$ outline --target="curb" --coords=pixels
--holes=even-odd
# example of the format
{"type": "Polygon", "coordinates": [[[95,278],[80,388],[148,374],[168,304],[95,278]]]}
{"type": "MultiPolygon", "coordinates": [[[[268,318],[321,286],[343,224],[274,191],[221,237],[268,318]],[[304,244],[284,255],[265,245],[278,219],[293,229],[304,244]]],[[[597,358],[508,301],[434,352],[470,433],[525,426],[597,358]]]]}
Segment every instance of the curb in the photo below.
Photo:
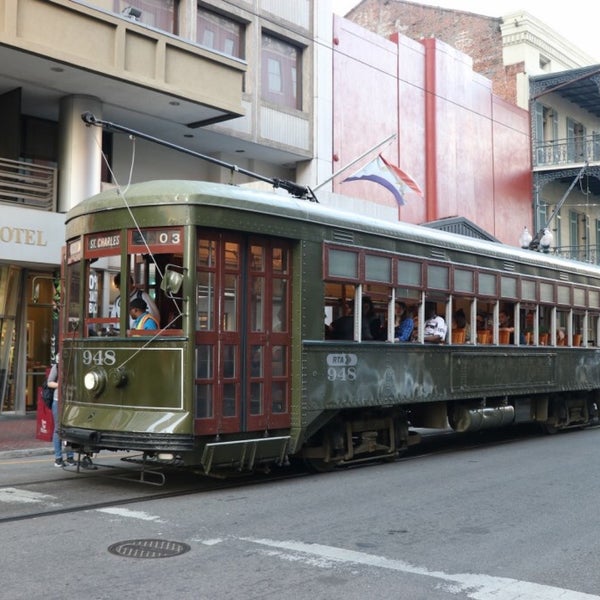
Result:
{"type": "Polygon", "coordinates": [[[0,459],[14,458],[18,458],[32,456],[42,456],[47,455],[49,456],[54,454],[53,448],[34,448],[32,449],[16,449],[4,451],[0,451],[0,459]]]}

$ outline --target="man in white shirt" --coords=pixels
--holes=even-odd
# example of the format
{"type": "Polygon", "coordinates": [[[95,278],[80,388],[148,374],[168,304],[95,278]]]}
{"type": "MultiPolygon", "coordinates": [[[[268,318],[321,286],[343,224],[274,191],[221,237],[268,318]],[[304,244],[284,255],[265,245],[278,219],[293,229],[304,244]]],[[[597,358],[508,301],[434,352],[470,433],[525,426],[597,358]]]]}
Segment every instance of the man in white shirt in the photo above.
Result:
{"type": "Polygon", "coordinates": [[[447,325],[445,321],[442,317],[437,315],[436,304],[427,302],[426,305],[426,320],[424,328],[424,341],[431,343],[440,343],[445,341],[447,333],[447,325]]]}
{"type": "MultiPolygon", "coordinates": [[[[135,284],[132,277],[130,280],[131,291],[130,296],[130,301],[136,298],[140,298],[146,303],[148,312],[153,316],[158,324],[160,321],[160,315],[157,307],[155,303],[148,293],[138,288],[135,284]]],[[[121,300],[121,296],[119,295],[116,299],[109,316],[113,318],[120,318],[121,300]]],[[[117,289],[120,290],[120,284],[121,274],[117,273],[114,278],[114,284],[117,289]]],[[[133,320],[130,316],[129,328],[133,328],[133,320]]],[[[115,331],[119,331],[119,324],[117,323],[114,328],[115,331]]]]}

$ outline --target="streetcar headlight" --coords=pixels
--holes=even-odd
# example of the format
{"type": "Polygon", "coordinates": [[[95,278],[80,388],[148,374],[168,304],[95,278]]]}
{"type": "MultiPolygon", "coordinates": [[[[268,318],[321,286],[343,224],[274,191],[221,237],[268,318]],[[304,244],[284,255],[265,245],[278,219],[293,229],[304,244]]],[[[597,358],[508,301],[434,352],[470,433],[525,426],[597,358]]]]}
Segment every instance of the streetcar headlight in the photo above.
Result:
{"type": "Polygon", "coordinates": [[[104,387],[106,379],[105,375],[102,372],[95,370],[87,372],[84,377],[83,382],[85,389],[91,392],[95,393],[99,393],[104,387]]]}

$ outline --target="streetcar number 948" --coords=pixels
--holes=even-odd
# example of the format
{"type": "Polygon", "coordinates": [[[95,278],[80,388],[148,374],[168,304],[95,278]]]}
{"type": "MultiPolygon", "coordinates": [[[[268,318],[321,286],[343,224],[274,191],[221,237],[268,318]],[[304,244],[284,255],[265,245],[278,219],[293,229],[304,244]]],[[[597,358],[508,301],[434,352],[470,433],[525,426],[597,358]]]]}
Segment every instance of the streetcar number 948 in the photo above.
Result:
{"type": "Polygon", "coordinates": [[[109,366],[114,365],[116,361],[115,351],[111,350],[97,350],[99,351],[84,350],[82,354],[82,361],[84,365],[109,366]]]}

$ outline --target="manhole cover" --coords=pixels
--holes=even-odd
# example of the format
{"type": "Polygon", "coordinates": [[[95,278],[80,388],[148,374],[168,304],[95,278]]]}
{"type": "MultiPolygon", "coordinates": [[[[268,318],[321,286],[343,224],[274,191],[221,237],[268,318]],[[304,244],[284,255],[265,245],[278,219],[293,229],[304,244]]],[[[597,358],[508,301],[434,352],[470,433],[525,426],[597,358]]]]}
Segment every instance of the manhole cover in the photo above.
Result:
{"type": "Polygon", "coordinates": [[[116,543],[110,546],[107,550],[116,555],[134,558],[163,558],[177,556],[189,551],[192,548],[187,544],[178,542],[158,539],[141,539],[137,540],[129,540],[116,543]]]}

